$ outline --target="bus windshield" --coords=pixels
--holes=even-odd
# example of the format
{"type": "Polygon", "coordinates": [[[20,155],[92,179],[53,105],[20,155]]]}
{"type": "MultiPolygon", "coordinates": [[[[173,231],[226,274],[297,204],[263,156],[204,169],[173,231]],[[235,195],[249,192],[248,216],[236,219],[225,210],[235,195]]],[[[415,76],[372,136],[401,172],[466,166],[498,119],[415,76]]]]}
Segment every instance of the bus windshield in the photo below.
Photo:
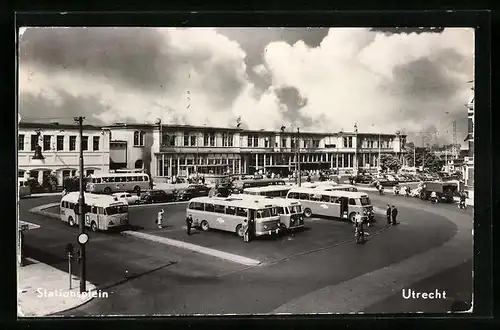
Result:
{"type": "Polygon", "coordinates": [[[361,204],[362,206],[366,206],[371,205],[371,201],[370,201],[369,197],[362,197],[360,198],[361,204]]]}
{"type": "Polygon", "coordinates": [[[270,217],[278,215],[277,214],[277,212],[275,208],[267,208],[265,209],[257,210],[257,218],[266,218],[270,217]]]}
{"type": "Polygon", "coordinates": [[[297,213],[302,213],[301,208],[301,206],[299,205],[294,205],[296,206],[291,206],[290,209],[290,213],[294,214],[297,213]]]}
{"type": "Polygon", "coordinates": [[[124,205],[116,205],[118,206],[114,206],[108,207],[106,209],[106,215],[112,215],[119,214],[123,214],[128,212],[128,207],[124,205]]]}

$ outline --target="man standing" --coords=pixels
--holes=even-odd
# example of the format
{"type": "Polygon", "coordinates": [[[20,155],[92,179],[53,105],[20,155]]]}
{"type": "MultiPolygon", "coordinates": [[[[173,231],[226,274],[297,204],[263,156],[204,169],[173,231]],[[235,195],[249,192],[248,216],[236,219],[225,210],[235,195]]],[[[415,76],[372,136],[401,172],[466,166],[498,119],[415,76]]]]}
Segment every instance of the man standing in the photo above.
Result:
{"type": "Polygon", "coordinates": [[[391,215],[392,219],[392,224],[394,225],[398,224],[397,219],[398,211],[397,209],[393,204],[392,209],[391,215]]]}
{"type": "Polygon", "coordinates": [[[248,219],[244,219],[243,226],[242,224],[243,232],[243,236],[244,242],[249,242],[249,230],[248,219]]]}
{"type": "Polygon", "coordinates": [[[387,223],[389,226],[392,222],[391,218],[392,212],[391,206],[388,203],[387,205],[386,215],[387,217],[387,223]]]}
{"type": "Polygon", "coordinates": [[[191,235],[191,230],[192,224],[193,222],[192,217],[190,214],[186,219],[187,235],[191,235]]]}
{"type": "Polygon", "coordinates": [[[162,209],[158,212],[157,217],[157,224],[159,229],[162,229],[163,216],[164,210],[162,209]]]}

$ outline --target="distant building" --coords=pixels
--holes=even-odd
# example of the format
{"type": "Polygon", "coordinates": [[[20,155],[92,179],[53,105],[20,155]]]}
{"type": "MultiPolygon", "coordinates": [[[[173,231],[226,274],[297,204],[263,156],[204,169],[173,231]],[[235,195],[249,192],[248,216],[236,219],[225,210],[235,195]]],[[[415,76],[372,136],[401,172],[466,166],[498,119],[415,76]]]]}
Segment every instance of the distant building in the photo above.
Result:
{"type": "MultiPolygon", "coordinates": [[[[77,125],[66,125],[54,123],[29,123],[20,121],[18,129],[18,177],[35,177],[41,184],[45,175],[55,174],[58,179],[58,184],[62,185],[63,179],[76,174],[79,169],[79,155],[80,137],[77,125]],[[37,146],[40,147],[42,158],[34,157],[37,146]]],[[[109,172],[109,132],[98,126],[84,125],[84,171],[86,175],[96,172],[109,172]]]]}
{"type": "MultiPolygon", "coordinates": [[[[468,113],[468,133],[465,139],[466,142],[468,142],[468,155],[464,159],[464,178],[466,187],[469,191],[469,195],[473,195],[474,179],[474,120],[475,100],[474,93],[470,100],[466,105],[468,113]]],[[[472,89],[473,93],[475,91],[472,89]]]]}

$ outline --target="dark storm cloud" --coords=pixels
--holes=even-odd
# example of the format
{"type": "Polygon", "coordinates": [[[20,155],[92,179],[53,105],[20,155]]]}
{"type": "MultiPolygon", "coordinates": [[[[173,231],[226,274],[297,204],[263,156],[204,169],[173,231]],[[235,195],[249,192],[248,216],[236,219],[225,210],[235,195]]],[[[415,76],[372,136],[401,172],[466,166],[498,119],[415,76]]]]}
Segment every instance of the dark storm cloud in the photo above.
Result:
{"type": "Polygon", "coordinates": [[[275,89],[274,91],[280,103],[286,106],[287,111],[282,112],[284,121],[291,123],[294,125],[299,125],[303,127],[309,127],[313,126],[314,122],[310,116],[304,115],[301,111],[308,103],[308,99],[302,96],[297,88],[293,86],[283,86],[275,89]]]}
{"type": "Polygon", "coordinates": [[[33,62],[52,67],[69,70],[78,70],[88,73],[95,73],[114,76],[135,87],[151,88],[159,88],[171,82],[171,78],[162,73],[172,68],[174,64],[162,51],[164,36],[159,34],[157,30],[138,28],[96,28],[33,28],[27,29],[20,41],[19,50],[20,62],[33,62]]]}
{"type": "Polygon", "coordinates": [[[240,93],[245,83],[231,65],[214,62],[214,55],[209,48],[185,49],[180,50],[171,44],[168,34],[152,28],[97,28],[33,28],[27,29],[20,41],[20,66],[24,63],[36,63],[42,65],[43,69],[54,68],[84,72],[90,74],[102,75],[112,79],[117,79],[133,88],[166,94],[178,87],[180,82],[189,80],[188,72],[191,67],[204,79],[201,83],[208,90],[209,100],[218,108],[228,107],[240,93]]]}
{"type": "Polygon", "coordinates": [[[42,93],[37,95],[29,93],[20,93],[19,98],[19,111],[23,121],[29,122],[30,120],[52,122],[66,123],[70,124],[74,122],[72,118],[80,116],[85,116],[86,123],[93,124],[100,124],[99,120],[93,118],[93,115],[97,115],[106,111],[110,108],[101,103],[97,98],[89,96],[81,96],[75,97],[62,90],[58,90],[58,102],[51,100],[42,93]]]}

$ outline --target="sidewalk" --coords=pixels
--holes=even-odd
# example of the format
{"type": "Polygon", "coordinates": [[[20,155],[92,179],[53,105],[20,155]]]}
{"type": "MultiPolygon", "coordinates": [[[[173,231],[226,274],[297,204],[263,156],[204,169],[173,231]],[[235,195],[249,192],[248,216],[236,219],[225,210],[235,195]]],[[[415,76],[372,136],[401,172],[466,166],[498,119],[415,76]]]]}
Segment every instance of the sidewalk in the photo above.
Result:
{"type": "Polygon", "coordinates": [[[69,274],[46,264],[37,261],[32,259],[28,259],[28,264],[22,267],[18,267],[18,317],[36,317],[47,316],[70,309],[75,308],[88,302],[97,295],[96,288],[93,284],[87,282],[86,287],[88,293],[80,294],[79,289],[80,282],[77,276],[73,276],[72,286],[72,290],[69,290],[69,274]]]}

